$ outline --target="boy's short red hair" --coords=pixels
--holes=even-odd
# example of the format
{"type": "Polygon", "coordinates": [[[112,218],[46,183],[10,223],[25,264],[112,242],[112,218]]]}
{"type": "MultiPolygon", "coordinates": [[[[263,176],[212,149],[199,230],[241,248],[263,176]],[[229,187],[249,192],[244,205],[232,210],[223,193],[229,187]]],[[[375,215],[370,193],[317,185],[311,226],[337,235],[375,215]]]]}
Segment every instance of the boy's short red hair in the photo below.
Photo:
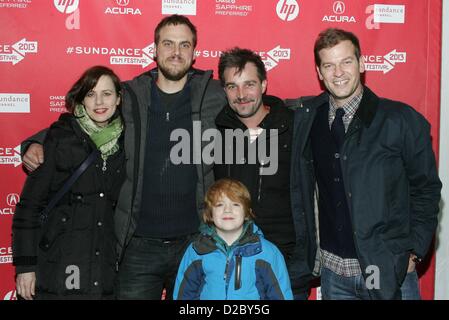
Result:
{"type": "Polygon", "coordinates": [[[228,178],[224,178],[216,181],[208,190],[205,197],[205,208],[203,212],[203,221],[207,224],[211,225],[213,222],[212,210],[215,205],[223,195],[227,196],[231,200],[242,204],[245,216],[245,220],[252,219],[256,218],[251,208],[251,198],[250,194],[248,190],[244,184],[237,180],[228,178]]]}

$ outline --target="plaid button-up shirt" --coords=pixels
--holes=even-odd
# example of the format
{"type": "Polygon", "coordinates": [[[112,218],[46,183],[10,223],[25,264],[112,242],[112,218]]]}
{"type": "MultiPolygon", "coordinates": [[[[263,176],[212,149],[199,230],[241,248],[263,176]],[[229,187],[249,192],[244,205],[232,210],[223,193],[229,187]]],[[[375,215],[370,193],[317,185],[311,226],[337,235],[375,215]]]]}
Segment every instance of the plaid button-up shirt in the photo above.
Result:
{"type": "MultiPolygon", "coordinates": [[[[361,93],[355,96],[345,103],[342,107],[345,112],[343,117],[343,121],[345,128],[345,133],[348,129],[349,125],[353,118],[360,104],[363,94],[363,89],[361,93]]],[[[337,105],[333,97],[330,95],[329,102],[329,112],[328,116],[329,124],[330,129],[336,115],[337,105]]]]}

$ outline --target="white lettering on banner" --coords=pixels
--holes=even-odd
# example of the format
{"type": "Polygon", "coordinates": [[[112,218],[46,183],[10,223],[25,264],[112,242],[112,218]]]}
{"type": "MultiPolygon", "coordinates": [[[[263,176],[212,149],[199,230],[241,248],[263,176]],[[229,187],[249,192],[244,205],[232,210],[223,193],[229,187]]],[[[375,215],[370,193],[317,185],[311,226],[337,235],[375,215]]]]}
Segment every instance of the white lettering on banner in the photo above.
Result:
{"type": "Polygon", "coordinates": [[[154,62],[154,43],[153,43],[143,48],[118,48],[94,47],[70,46],[66,48],[66,54],[89,55],[110,55],[110,64],[115,65],[141,65],[143,69],[148,66],[154,62]]]}
{"type": "Polygon", "coordinates": [[[12,255],[13,251],[12,252],[12,247],[0,247],[0,255],[12,255]]]}
{"type": "Polygon", "coordinates": [[[62,113],[67,111],[65,107],[65,96],[50,96],[49,99],[50,100],[49,107],[49,111],[52,112],[62,113]]]}
{"type": "Polygon", "coordinates": [[[401,24],[405,23],[405,5],[390,5],[378,4],[374,4],[374,23],[397,23],[401,24]]]}
{"type": "MultiPolygon", "coordinates": [[[[291,48],[282,48],[278,44],[276,47],[268,51],[269,52],[261,51],[257,52],[261,57],[264,63],[266,70],[269,71],[277,66],[280,60],[290,60],[291,54],[291,48]]],[[[221,57],[222,51],[216,50],[195,50],[195,57],[210,58],[216,58],[221,57]]]]}
{"type": "Polygon", "coordinates": [[[120,55],[133,56],[137,56],[141,55],[141,50],[143,49],[133,48],[117,48],[95,47],[82,47],[79,46],[75,47],[70,47],[68,48],[72,48],[71,50],[67,50],[67,53],[71,54],[71,53],[87,55],[120,55]],[[73,49],[74,48],[74,53],[72,49],[73,49]]]}
{"type": "Polygon", "coordinates": [[[173,14],[192,15],[196,15],[197,7],[197,0],[162,0],[161,10],[162,14],[173,14]]]}
{"type": "MultiPolygon", "coordinates": [[[[11,193],[6,196],[6,202],[9,207],[10,205],[10,208],[0,208],[0,215],[14,215],[14,211],[12,207],[15,207],[16,205],[20,200],[20,196],[16,193],[11,193]]],[[[1,255],[1,251],[0,253],[1,255]]]]}
{"type": "Polygon", "coordinates": [[[2,93],[0,93],[0,113],[30,113],[30,94],[2,93]]]}
{"type": "Polygon", "coordinates": [[[24,59],[27,53],[37,53],[38,47],[38,41],[28,41],[24,38],[11,45],[4,45],[0,44],[0,62],[12,62],[13,65],[15,65],[24,59]]]}
{"type": "Polygon", "coordinates": [[[124,65],[141,65],[143,69],[155,61],[153,60],[154,56],[154,43],[153,43],[148,46],[140,50],[142,51],[141,57],[118,56],[111,56],[110,59],[110,63],[113,65],[117,64],[124,65]]]}
{"type": "Polygon", "coordinates": [[[279,18],[284,21],[290,21],[294,20],[298,17],[300,9],[299,5],[296,0],[279,0],[276,7],[276,11],[279,18]]]}
{"type": "Polygon", "coordinates": [[[11,290],[13,291],[9,291],[4,297],[3,300],[17,300],[17,297],[16,290],[11,290]]]}
{"type": "Polygon", "coordinates": [[[266,53],[262,53],[260,54],[262,58],[265,65],[267,71],[269,71],[277,66],[280,60],[290,60],[291,52],[292,51],[288,48],[281,48],[280,45],[277,46],[266,53]]]}
{"type": "Polygon", "coordinates": [[[139,8],[130,8],[126,7],[129,5],[129,0],[116,0],[117,4],[120,7],[107,7],[105,11],[104,12],[105,14],[126,15],[130,14],[133,15],[142,15],[142,13],[139,8]]]}
{"type": "Polygon", "coordinates": [[[104,13],[106,14],[121,15],[142,15],[140,9],[119,7],[107,7],[104,13]]]}
{"type": "Polygon", "coordinates": [[[14,215],[14,212],[12,208],[0,208],[0,215],[14,215]]]}
{"type": "Polygon", "coordinates": [[[334,16],[330,15],[332,16],[324,16],[322,20],[324,22],[338,22],[345,23],[343,22],[350,23],[356,23],[356,21],[354,17],[342,16],[334,16]]]}
{"type": "Polygon", "coordinates": [[[335,15],[325,15],[322,19],[323,22],[329,22],[350,23],[356,23],[356,20],[354,16],[341,15],[346,11],[346,7],[344,2],[342,1],[335,1],[332,8],[335,15]]]}
{"type": "Polygon", "coordinates": [[[12,248],[10,247],[0,247],[0,264],[12,263],[12,248]]]}
{"type": "Polygon", "coordinates": [[[20,154],[21,146],[19,145],[13,148],[9,147],[0,147],[0,165],[14,165],[14,167],[20,166],[22,162],[21,159],[20,154]]]}
{"type": "Polygon", "coordinates": [[[397,52],[395,48],[394,50],[385,55],[384,58],[394,66],[397,63],[405,63],[406,61],[406,52],[397,52]]]}
{"type": "Polygon", "coordinates": [[[217,15],[228,16],[238,16],[243,17],[247,16],[253,11],[253,7],[252,5],[237,3],[237,1],[235,0],[216,0],[215,10],[215,14],[217,15]]]}
{"type": "Polygon", "coordinates": [[[380,71],[385,74],[389,72],[394,69],[396,63],[406,63],[407,57],[407,52],[399,52],[395,49],[383,56],[377,56],[367,55],[363,56],[365,63],[365,67],[366,71],[380,71]]]}
{"type": "Polygon", "coordinates": [[[198,50],[194,52],[196,57],[202,56],[204,58],[217,58],[221,56],[222,52],[218,50],[201,50],[203,51],[198,50]]]}
{"type": "Polygon", "coordinates": [[[26,9],[28,5],[32,3],[32,0],[0,0],[0,8],[5,8],[22,9],[26,9]]]}

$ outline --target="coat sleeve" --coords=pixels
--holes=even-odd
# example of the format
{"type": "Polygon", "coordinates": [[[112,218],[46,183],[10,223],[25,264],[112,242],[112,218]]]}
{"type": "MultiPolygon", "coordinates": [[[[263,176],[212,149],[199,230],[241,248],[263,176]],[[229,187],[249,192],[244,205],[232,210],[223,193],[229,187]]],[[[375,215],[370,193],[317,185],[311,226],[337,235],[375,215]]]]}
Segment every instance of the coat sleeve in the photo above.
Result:
{"type": "Polygon", "coordinates": [[[423,258],[427,252],[437,226],[438,220],[439,205],[442,185],[437,172],[435,157],[432,147],[430,132],[430,125],[420,114],[409,108],[406,119],[406,129],[404,145],[405,147],[404,160],[410,188],[411,220],[411,226],[413,237],[413,251],[418,257],[423,258]]]}
{"type": "Polygon", "coordinates": [[[266,253],[265,259],[260,259],[256,261],[256,284],[261,300],[293,300],[293,296],[289,276],[283,255],[274,244],[265,242],[264,250],[266,253]]]}
{"type": "Polygon", "coordinates": [[[173,300],[199,300],[203,286],[205,282],[205,276],[202,265],[202,261],[193,248],[191,244],[186,251],[180,264],[177,275],[175,285],[173,296],[173,300]]]}
{"type": "Polygon", "coordinates": [[[42,145],[44,143],[48,130],[48,128],[47,128],[38,132],[32,136],[21,142],[21,156],[23,157],[26,152],[27,151],[29,146],[33,143],[38,143],[42,145]]]}
{"type": "Polygon", "coordinates": [[[19,203],[17,204],[15,213],[13,218],[12,231],[13,264],[15,264],[17,273],[34,271],[33,266],[37,265],[38,244],[41,232],[40,212],[44,209],[48,201],[51,183],[55,170],[55,153],[58,143],[56,138],[50,129],[44,144],[45,161],[41,166],[31,173],[28,176],[23,187],[19,203]]]}

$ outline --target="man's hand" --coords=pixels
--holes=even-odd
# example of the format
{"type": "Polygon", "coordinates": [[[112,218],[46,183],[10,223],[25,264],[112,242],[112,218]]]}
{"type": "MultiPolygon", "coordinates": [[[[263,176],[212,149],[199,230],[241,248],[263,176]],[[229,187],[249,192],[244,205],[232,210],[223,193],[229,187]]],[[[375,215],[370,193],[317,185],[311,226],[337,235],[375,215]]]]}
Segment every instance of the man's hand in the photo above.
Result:
{"type": "Polygon", "coordinates": [[[22,297],[27,300],[33,300],[33,296],[35,295],[35,289],[36,277],[35,272],[29,272],[25,273],[22,273],[17,275],[16,281],[16,285],[17,293],[22,297]]]}
{"type": "Polygon", "coordinates": [[[415,271],[416,267],[416,263],[414,262],[414,258],[418,257],[414,254],[410,254],[408,266],[407,273],[411,273],[411,272],[415,271]]]}
{"type": "Polygon", "coordinates": [[[44,155],[43,146],[40,144],[36,143],[32,143],[28,148],[22,159],[23,164],[28,171],[31,172],[38,168],[44,161],[44,155]]]}

